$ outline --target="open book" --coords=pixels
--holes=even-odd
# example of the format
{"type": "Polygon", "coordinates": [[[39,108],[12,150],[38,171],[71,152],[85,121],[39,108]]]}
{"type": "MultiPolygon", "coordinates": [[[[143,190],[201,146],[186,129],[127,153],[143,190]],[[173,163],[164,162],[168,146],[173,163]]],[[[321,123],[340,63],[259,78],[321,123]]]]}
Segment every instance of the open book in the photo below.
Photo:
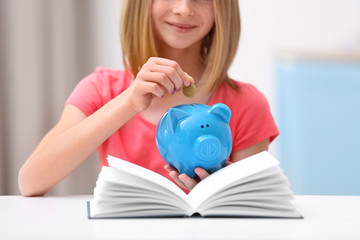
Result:
{"type": "Polygon", "coordinates": [[[207,217],[270,217],[301,218],[300,214],[296,211],[291,203],[293,195],[289,188],[289,183],[279,166],[279,162],[266,151],[264,151],[223,168],[212,174],[203,180],[187,195],[175,184],[168,179],[154,172],[139,166],[111,156],[108,157],[109,167],[103,167],[99,175],[94,192],[94,199],[88,202],[88,218],[152,217],[200,216],[207,217]]]}

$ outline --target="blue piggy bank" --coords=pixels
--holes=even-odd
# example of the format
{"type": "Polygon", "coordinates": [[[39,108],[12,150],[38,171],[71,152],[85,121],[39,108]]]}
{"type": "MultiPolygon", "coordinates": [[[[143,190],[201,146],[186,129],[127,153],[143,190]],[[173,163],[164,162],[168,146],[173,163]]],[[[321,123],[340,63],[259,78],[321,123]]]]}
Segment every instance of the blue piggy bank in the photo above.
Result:
{"type": "Polygon", "coordinates": [[[180,105],[169,109],[161,118],[157,128],[156,137],[156,144],[159,151],[164,160],[179,171],[179,173],[183,173],[193,178],[195,175],[194,168],[200,167],[212,173],[223,167],[231,152],[232,146],[232,137],[229,125],[231,114],[230,108],[220,102],[211,106],[200,104],[194,104],[180,105]]]}

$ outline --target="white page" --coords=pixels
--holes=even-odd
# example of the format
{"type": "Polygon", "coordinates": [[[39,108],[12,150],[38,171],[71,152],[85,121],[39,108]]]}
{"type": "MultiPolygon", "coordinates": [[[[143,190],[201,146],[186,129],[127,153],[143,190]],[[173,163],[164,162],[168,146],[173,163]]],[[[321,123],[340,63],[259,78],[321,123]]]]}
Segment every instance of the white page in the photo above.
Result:
{"type": "Polygon", "coordinates": [[[164,204],[168,204],[170,202],[177,205],[180,208],[186,209],[190,208],[188,204],[182,199],[171,191],[159,184],[137,176],[123,169],[117,169],[112,167],[108,167],[104,166],[101,172],[97,181],[96,186],[94,190],[94,201],[99,202],[119,201],[113,196],[121,194],[126,194],[130,197],[135,192],[143,194],[147,196],[146,198],[151,201],[164,204]]]}
{"type": "Polygon", "coordinates": [[[241,160],[226,167],[214,173],[202,181],[188,194],[190,204],[195,210],[210,196],[214,194],[221,189],[231,184],[240,179],[242,179],[252,175],[270,168],[279,164],[279,161],[274,158],[271,154],[266,151],[264,151],[248,158],[241,160]]]}
{"type": "Polygon", "coordinates": [[[159,174],[156,173],[152,171],[142,167],[117,158],[109,155],[107,159],[110,167],[112,167],[120,170],[123,171],[126,169],[126,171],[136,176],[158,184],[164,187],[172,192],[178,196],[186,202],[187,202],[187,196],[178,186],[168,179],[159,174]]]}

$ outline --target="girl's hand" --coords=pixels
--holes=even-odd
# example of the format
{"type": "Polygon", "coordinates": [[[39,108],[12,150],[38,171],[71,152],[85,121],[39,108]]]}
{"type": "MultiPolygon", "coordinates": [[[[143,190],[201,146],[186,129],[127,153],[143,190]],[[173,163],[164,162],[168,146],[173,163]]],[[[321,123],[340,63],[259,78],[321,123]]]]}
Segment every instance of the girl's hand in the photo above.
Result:
{"type": "MultiPolygon", "coordinates": [[[[185,174],[179,174],[179,172],[174,168],[170,165],[168,164],[164,166],[164,169],[168,171],[169,172],[169,176],[180,186],[185,189],[187,189],[191,191],[198,183],[210,175],[207,171],[202,168],[199,167],[195,169],[196,176],[193,178],[191,178],[185,174]]],[[[225,167],[231,164],[233,164],[232,163],[228,161],[225,163],[225,167]]]]}
{"type": "Polygon", "coordinates": [[[145,110],[151,103],[152,99],[156,97],[163,97],[166,93],[171,94],[177,91],[181,90],[182,86],[189,86],[191,81],[193,81],[180,67],[178,63],[172,60],[161,58],[156,57],[152,57],[144,64],[137,75],[135,79],[130,86],[128,90],[129,96],[129,100],[132,106],[136,112],[141,112],[145,110]]]}
{"type": "Polygon", "coordinates": [[[199,182],[209,176],[209,173],[203,169],[199,167],[195,169],[196,176],[193,178],[191,178],[185,174],[179,174],[179,172],[174,168],[170,165],[168,164],[164,166],[164,169],[168,171],[169,172],[169,176],[180,186],[183,188],[191,191],[199,182]]]}

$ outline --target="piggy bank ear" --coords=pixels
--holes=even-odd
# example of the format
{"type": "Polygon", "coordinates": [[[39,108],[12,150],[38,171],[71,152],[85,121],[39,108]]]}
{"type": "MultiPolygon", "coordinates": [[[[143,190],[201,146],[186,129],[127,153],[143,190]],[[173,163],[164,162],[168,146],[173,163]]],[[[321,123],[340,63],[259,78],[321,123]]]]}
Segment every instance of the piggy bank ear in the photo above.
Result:
{"type": "Polygon", "coordinates": [[[176,127],[179,121],[190,116],[190,114],[182,110],[176,108],[172,108],[168,111],[168,115],[166,120],[166,124],[168,129],[171,134],[174,134],[176,129],[176,127]]]}
{"type": "Polygon", "coordinates": [[[215,104],[209,108],[208,112],[217,116],[224,121],[224,122],[229,123],[231,115],[231,111],[227,105],[220,103],[216,103],[218,104],[215,104]]]}

